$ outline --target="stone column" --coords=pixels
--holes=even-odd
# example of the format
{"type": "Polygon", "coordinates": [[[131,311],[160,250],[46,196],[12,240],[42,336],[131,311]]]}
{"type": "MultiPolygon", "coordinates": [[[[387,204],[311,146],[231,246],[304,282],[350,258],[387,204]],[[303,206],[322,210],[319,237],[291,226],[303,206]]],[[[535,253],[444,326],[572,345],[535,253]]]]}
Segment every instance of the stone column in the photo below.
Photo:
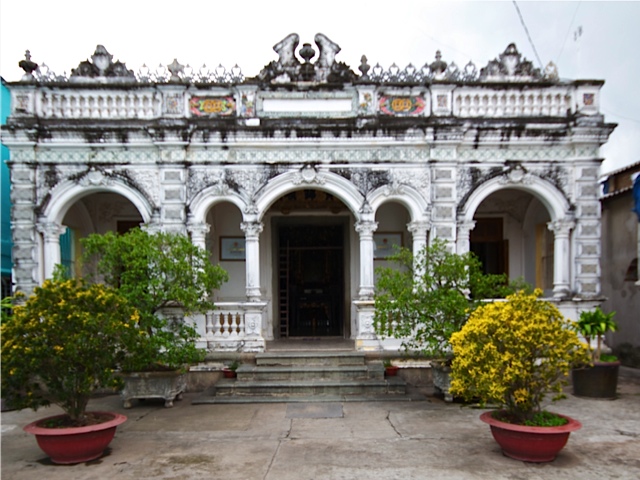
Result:
{"type": "Polygon", "coordinates": [[[470,232],[474,229],[476,222],[474,221],[469,222],[459,221],[457,225],[457,234],[456,249],[456,253],[460,254],[464,254],[470,252],[470,232]]]}
{"type": "Polygon", "coordinates": [[[210,229],[210,225],[204,222],[197,222],[190,219],[187,224],[187,231],[189,232],[191,240],[193,244],[206,250],[206,236],[210,229]]]}
{"type": "Polygon", "coordinates": [[[549,223],[548,227],[554,234],[554,256],[553,295],[557,298],[566,298],[571,293],[570,282],[571,263],[570,246],[570,232],[575,226],[575,221],[572,219],[561,219],[549,223]]]}
{"type": "Polygon", "coordinates": [[[378,224],[371,220],[363,220],[356,223],[355,230],[359,233],[360,239],[360,284],[358,293],[360,300],[365,300],[372,299],[374,294],[374,251],[373,234],[377,228],[378,224]]]}
{"type": "Polygon", "coordinates": [[[414,267],[416,276],[421,276],[423,272],[420,269],[416,261],[419,257],[420,252],[424,250],[427,244],[427,231],[429,230],[430,226],[429,222],[425,221],[414,221],[407,224],[408,231],[412,233],[413,254],[414,262],[414,267]]]}
{"type": "Polygon", "coordinates": [[[258,302],[261,300],[260,277],[260,273],[259,236],[263,229],[263,224],[256,221],[250,222],[241,222],[241,228],[245,234],[246,242],[246,258],[245,262],[246,268],[246,293],[247,297],[250,302],[254,301],[258,302]]]}
{"type": "Polygon", "coordinates": [[[56,265],[61,263],[60,240],[60,235],[65,232],[65,227],[55,222],[39,222],[36,226],[38,231],[43,235],[44,241],[43,248],[44,278],[48,279],[53,277],[54,270],[56,265]]]}

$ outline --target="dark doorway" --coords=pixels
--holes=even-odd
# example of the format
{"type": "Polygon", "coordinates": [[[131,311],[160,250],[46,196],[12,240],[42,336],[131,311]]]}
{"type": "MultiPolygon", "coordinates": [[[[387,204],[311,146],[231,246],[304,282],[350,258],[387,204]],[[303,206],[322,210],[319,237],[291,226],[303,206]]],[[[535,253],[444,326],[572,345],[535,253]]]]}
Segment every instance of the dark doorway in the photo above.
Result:
{"type": "Polygon", "coordinates": [[[503,218],[474,218],[476,224],[470,235],[470,249],[482,262],[484,274],[508,274],[508,241],[503,238],[503,218]]]}
{"type": "Polygon", "coordinates": [[[303,225],[287,226],[283,225],[279,227],[278,277],[279,319],[280,337],[310,337],[343,336],[344,260],[344,229],[342,225],[303,225]]]}

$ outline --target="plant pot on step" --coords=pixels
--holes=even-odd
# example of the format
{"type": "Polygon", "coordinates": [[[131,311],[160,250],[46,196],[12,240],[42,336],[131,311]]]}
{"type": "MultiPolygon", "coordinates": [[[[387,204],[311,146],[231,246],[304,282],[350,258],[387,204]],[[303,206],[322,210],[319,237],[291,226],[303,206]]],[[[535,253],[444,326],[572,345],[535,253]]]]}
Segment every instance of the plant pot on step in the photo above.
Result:
{"type": "Polygon", "coordinates": [[[105,450],[114,437],[117,426],[125,422],[127,417],[118,413],[108,412],[87,412],[111,418],[105,422],[87,426],[62,428],[48,428],[43,426],[66,415],[59,415],[41,419],[24,427],[24,431],[35,435],[39,447],[50,457],[51,461],[57,464],[76,464],[96,459],[102,456],[105,450]]]}
{"type": "Polygon", "coordinates": [[[398,366],[392,365],[390,366],[385,366],[385,375],[390,377],[393,376],[397,376],[397,375],[399,368],[398,366]]]}
{"type": "Polygon", "coordinates": [[[598,398],[605,399],[615,399],[616,397],[618,379],[620,362],[595,362],[593,366],[573,369],[572,374],[573,394],[580,397],[598,398]]]}
{"type": "Polygon", "coordinates": [[[517,460],[538,463],[549,462],[555,459],[558,454],[567,443],[570,433],[581,428],[581,423],[569,417],[558,415],[568,420],[567,424],[560,426],[552,426],[536,427],[507,423],[493,418],[493,411],[483,413],[480,417],[482,421],[490,425],[492,435],[501,448],[504,455],[517,460]]]}
{"type": "Polygon", "coordinates": [[[178,371],[164,371],[132,372],[121,374],[124,381],[124,387],[121,393],[124,408],[132,408],[132,399],[142,399],[159,398],[165,400],[165,408],[172,408],[174,400],[181,400],[183,392],[186,390],[187,376],[186,372],[180,370],[178,371]]]}
{"type": "Polygon", "coordinates": [[[222,369],[223,377],[226,378],[235,378],[238,376],[237,375],[236,371],[228,368],[224,368],[222,369]]]}

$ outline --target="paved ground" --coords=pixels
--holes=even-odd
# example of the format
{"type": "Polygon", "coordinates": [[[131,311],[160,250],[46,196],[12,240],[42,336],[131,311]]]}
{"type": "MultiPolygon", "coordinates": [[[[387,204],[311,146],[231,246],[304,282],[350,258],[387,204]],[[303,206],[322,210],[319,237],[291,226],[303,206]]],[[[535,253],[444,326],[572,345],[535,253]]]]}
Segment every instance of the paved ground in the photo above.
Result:
{"type": "Polygon", "coordinates": [[[161,402],[145,402],[125,411],[116,395],[93,400],[90,408],[117,411],[128,415],[128,421],[120,426],[107,454],[99,460],[73,466],[54,466],[39,449],[33,437],[23,432],[21,427],[33,420],[58,413],[58,409],[2,413],[2,480],[147,479],[303,480],[336,479],[533,479],[640,479],[640,372],[624,368],[619,387],[619,398],[613,401],[569,398],[556,404],[552,409],[583,421],[583,429],[572,434],[568,444],[554,462],[538,465],[516,461],[503,456],[492,438],[488,427],[478,419],[480,410],[458,404],[446,404],[438,399],[426,396],[424,401],[408,402],[216,405],[190,405],[196,394],[189,394],[172,409],[164,409],[161,402]]]}

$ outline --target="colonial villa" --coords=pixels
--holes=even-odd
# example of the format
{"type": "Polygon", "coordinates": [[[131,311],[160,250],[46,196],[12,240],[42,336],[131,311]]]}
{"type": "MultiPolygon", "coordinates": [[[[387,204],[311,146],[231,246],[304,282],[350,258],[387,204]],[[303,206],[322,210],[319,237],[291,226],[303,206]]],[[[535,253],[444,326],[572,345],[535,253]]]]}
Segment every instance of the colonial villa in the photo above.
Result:
{"type": "Polygon", "coordinates": [[[197,320],[202,346],[214,351],[263,352],[272,340],[331,337],[353,341],[355,351],[394,350],[399,342],[378,339],[374,333],[373,306],[376,266],[382,265],[395,244],[418,251],[435,238],[445,239],[456,252],[476,252],[489,272],[503,272],[542,288],[570,318],[601,301],[601,225],[598,180],[600,149],[615,127],[599,111],[602,80],[563,80],[552,63],[542,71],[522,57],[513,43],[482,68],[445,62],[439,53],[422,67],[372,66],[364,55],[356,71],[336,58],[341,48],[321,33],[298,49],[299,37],[292,33],[273,47],[278,56],[253,77],[245,77],[238,67],[196,71],[176,61],[154,73],[144,67],[135,73],[100,46],[66,78],[51,73],[27,57],[20,64],[26,73],[21,81],[8,84],[13,105],[1,139],[10,150],[14,289],[28,291],[51,275],[57,262],[74,267],[79,239],[95,232],[123,231],[136,227],[186,233],[230,273],[230,281],[214,294],[219,309],[197,320]]]}

